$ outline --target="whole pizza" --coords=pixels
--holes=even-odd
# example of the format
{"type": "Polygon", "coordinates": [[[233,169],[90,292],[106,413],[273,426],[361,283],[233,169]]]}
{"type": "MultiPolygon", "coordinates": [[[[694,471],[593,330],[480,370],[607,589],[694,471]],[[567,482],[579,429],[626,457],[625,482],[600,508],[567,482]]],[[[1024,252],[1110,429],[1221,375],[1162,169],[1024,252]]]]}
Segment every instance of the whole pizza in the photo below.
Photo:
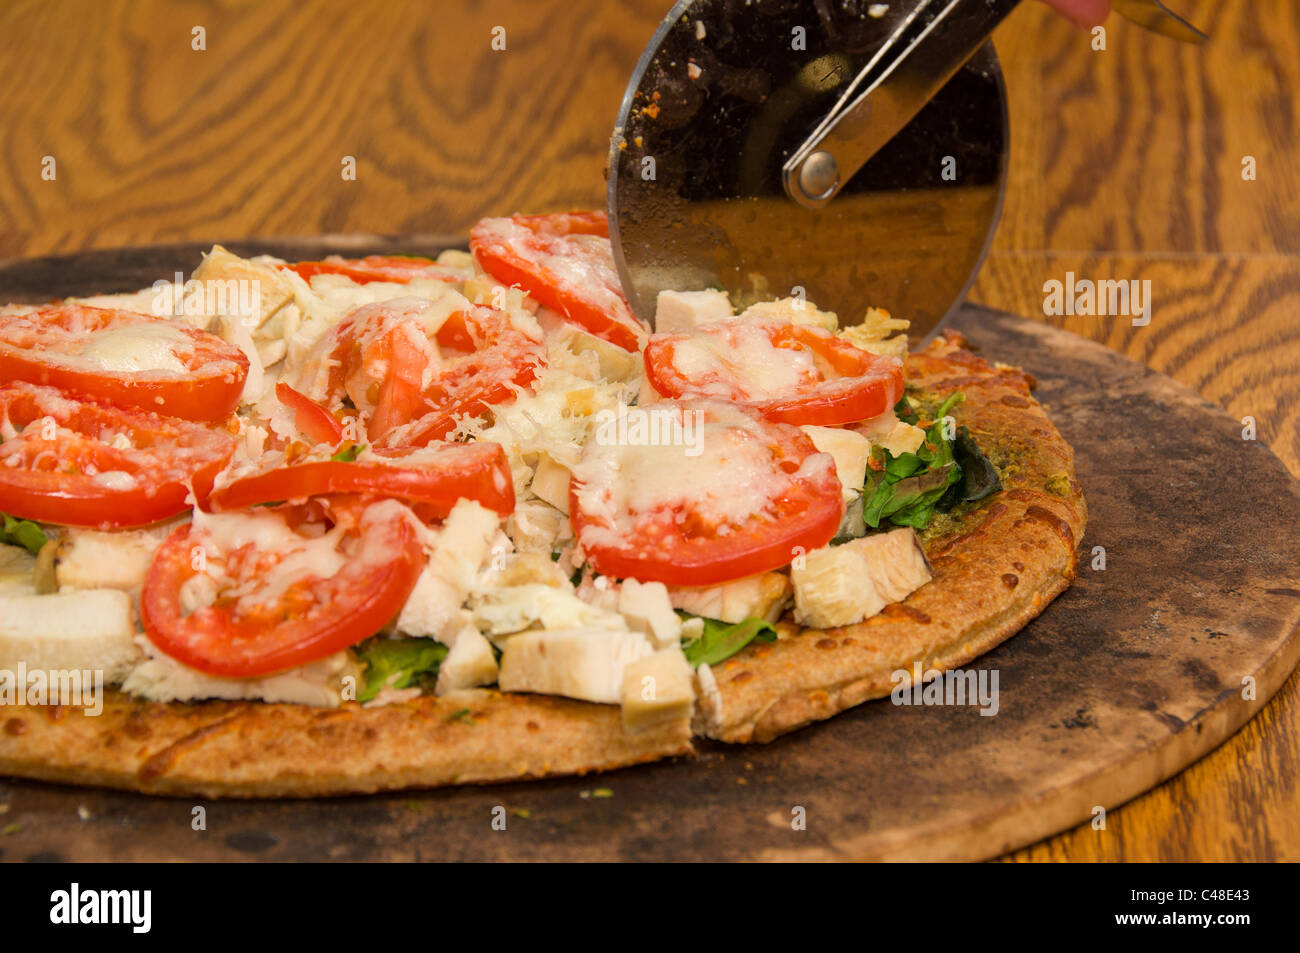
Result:
{"type": "Polygon", "coordinates": [[[469,253],[291,262],[212,249],[186,282],[161,281],[141,292],[0,308],[0,774],[152,792],[209,796],[314,796],[563,775],[691,754],[693,738],[756,744],[960,667],[1015,633],[1071,582],[1087,512],[1069,448],[1032,395],[1034,381],[1017,368],[988,361],[952,332],[909,355],[905,319],[874,308],[854,324],[795,296],[736,309],[723,291],[661,292],[653,333],[631,313],[618,282],[603,214],[487,218],[472,230],[469,253]]]}

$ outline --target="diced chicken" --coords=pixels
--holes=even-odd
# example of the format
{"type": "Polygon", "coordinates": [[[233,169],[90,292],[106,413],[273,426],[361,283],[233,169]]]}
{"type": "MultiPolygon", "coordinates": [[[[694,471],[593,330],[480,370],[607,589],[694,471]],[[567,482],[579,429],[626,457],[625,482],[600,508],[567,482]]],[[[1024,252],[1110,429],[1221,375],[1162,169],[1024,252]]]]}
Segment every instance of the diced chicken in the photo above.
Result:
{"type": "Polygon", "coordinates": [[[865,482],[866,470],[871,447],[870,441],[859,433],[845,428],[816,426],[801,427],[819,451],[828,453],[834,458],[837,475],[842,485],[842,493],[846,502],[860,493],[865,482]]]}
{"type": "Polygon", "coordinates": [[[186,308],[199,311],[211,319],[220,315],[240,320],[250,329],[260,328],[276,313],[294,302],[293,286],[281,270],[267,263],[242,258],[216,244],[193,272],[193,279],[204,287],[191,293],[202,295],[202,308],[186,308]],[[244,313],[244,305],[256,305],[247,309],[251,313],[244,313]]]}
{"type": "Polygon", "coordinates": [[[497,680],[498,666],[490,642],[471,624],[459,630],[447,656],[440,665],[435,690],[438,695],[484,685],[489,685],[497,680]]]}
{"type": "Polygon", "coordinates": [[[858,348],[879,355],[896,357],[901,360],[905,360],[908,350],[908,338],[905,332],[911,322],[905,319],[894,318],[889,312],[876,308],[868,308],[861,323],[846,328],[840,332],[840,336],[858,348]]]}
{"type": "Polygon", "coordinates": [[[558,695],[599,703],[616,704],[621,703],[624,673],[628,665],[653,653],[653,647],[641,633],[584,628],[564,630],[523,632],[509,639],[503,651],[498,683],[501,690],[558,695]]]}
{"type": "Polygon", "coordinates": [[[428,561],[398,618],[397,629],[409,635],[441,639],[447,626],[455,620],[497,538],[499,515],[476,502],[462,499],[456,503],[436,537],[428,561]]]}
{"type": "Polygon", "coordinates": [[[156,650],[143,637],[138,642],[149,656],[131,669],[123,684],[123,691],[154,701],[189,701],[205,699],[258,700],[273,703],[289,703],[330,708],[339,706],[346,697],[355,697],[355,689],[360,683],[361,667],[351,652],[341,652],[301,667],[272,675],[256,678],[229,678],[210,675],[185,666],[156,650]],[[351,694],[344,689],[350,686],[354,690],[351,694]]]}
{"type": "Polygon", "coordinates": [[[474,624],[500,646],[509,640],[502,638],[536,626],[549,630],[596,628],[607,630],[626,630],[627,626],[622,616],[579,598],[571,588],[558,588],[543,584],[528,584],[491,590],[476,598],[472,613],[474,624]]]}
{"type": "Polygon", "coordinates": [[[34,573],[37,561],[36,557],[23,547],[4,544],[0,544],[0,596],[9,595],[29,595],[35,593],[34,573]]]}
{"type": "Polygon", "coordinates": [[[530,500],[519,500],[514,511],[507,520],[507,530],[519,552],[532,552],[550,554],[562,540],[571,538],[571,525],[566,515],[549,504],[530,500]]]}
{"type": "Polygon", "coordinates": [[[734,318],[734,310],[726,292],[714,290],[686,292],[664,290],[658,293],[656,304],[655,329],[657,333],[671,333],[687,331],[705,324],[734,318]]]}
{"type": "Polygon", "coordinates": [[[669,587],[669,596],[673,607],[698,615],[732,624],[751,618],[761,618],[773,623],[780,617],[791,591],[789,579],[781,573],[769,572],[718,585],[705,587],[669,587]]]}
{"type": "Polygon", "coordinates": [[[634,579],[626,579],[622,584],[619,591],[618,609],[627,621],[629,629],[647,634],[656,648],[662,649],[680,645],[682,622],[673,609],[666,586],[661,582],[642,583],[634,579]]]}
{"type": "Polygon", "coordinates": [[[476,586],[476,591],[483,592],[532,584],[538,584],[571,592],[572,587],[569,575],[552,556],[537,552],[517,552],[507,556],[499,566],[494,562],[493,566],[482,574],[476,586]]]}
{"type": "Polygon", "coordinates": [[[926,435],[924,430],[914,425],[899,420],[889,431],[882,436],[872,439],[872,444],[887,450],[894,456],[898,456],[904,453],[915,453],[925,441],[926,435]]]}
{"type": "Polygon", "coordinates": [[[567,348],[578,356],[588,352],[595,354],[599,376],[605,380],[618,381],[626,381],[637,373],[640,365],[639,354],[626,350],[583,331],[574,331],[566,340],[567,348]]]}
{"type": "MultiPolygon", "coordinates": [[[[577,595],[587,603],[613,614],[618,614],[619,596],[619,588],[611,577],[596,575],[588,571],[589,567],[584,567],[584,575],[576,589],[577,595]]],[[[617,616],[622,622],[622,615],[617,616]]],[[[627,627],[621,624],[619,628],[627,627]]]]}
{"type": "Polygon", "coordinates": [[[28,670],[103,670],[105,683],[119,683],[141,656],[135,641],[136,630],[131,598],[116,588],[37,595],[0,595],[0,670],[14,671],[19,662],[25,662],[28,670]]]}
{"type": "Polygon", "coordinates": [[[698,706],[694,726],[696,733],[712,736],[720,729],[724,719],[724,703],[716,679],[709,665],[701,663],[695,671],[695,685],[698,701],[698,706]]]}
{"type": "Polygon", "coordinates": [[[103,531],[83,529],[68,529],[58,547],[55,566],[57,584],[60,588],[89,589],[105,588],[131,590],[143,585],[154,555],[162,541],[156,534],[143,531],[103,531]]]}
{"type": "Polygon", "coordinates": [[[692,715],[695,695],[691,668],[679,645],[661,650],[627,665],[624,669],[622,691],[622,718],[625,731],[634,732],[679,720],[689,721],[692,715]]]}
{"type": "Polygon", "coordinates": [[[270,259],[243,259],[217,244],[194,271],[193,280],[199,284],[189,291],[184,306],[186,319],[197,326],[204,326],[243,351],[250,361],[242,402],[252,404],[264,396],[269,386],[265,369],[283,359],[302,318],[295,300],[294,275],[279,269],[270,259]]]}
{"type": "Polygon", "coordinates": [[[556,508],[567,516],[569,512],[569,494],[571,475],[569,469],[553,460],[549,455],[541,451],[530,487],[531,492],[540,499],[556,508]]]}
{"type": "Polygon", "coordinates": [[[876,615],[887,605],[901,600],[932,579],[930,569],[915,533],[909,526],[856,539],[841,545],[814,550],[805,556],[802,568],[795,566],[791,571],[795,594],[795,620],[801,624],[821,628],[849,625],[876,615]]]}
{"type": "Polygon", "coordinates": [[[740,317],[745,320],[784,321],[796,325],[817,327],[833,332],[838,328],[838,319],[836,313],[823,311],[804,299],[791,297],[783,299],[755,304],[744,311],[740,317]]]}

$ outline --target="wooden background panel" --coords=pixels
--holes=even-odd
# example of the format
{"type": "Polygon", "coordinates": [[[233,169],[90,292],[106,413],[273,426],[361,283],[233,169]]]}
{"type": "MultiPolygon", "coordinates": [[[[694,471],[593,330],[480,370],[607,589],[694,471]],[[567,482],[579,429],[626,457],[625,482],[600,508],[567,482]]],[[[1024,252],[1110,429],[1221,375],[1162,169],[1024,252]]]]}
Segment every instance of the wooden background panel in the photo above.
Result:
{"type": "Polygon", "coordinates": [[[1300,259],[1283,256],[1183,256],[1050,253],[994,253],[987,258],[972,296],[1014,313],[1043,320],[1098,341],[1181,382],[1240,418],[1254,416],[1258,434],[1300,478],[1300,320],[1300,259]],[[1078,279],[1150,281],[1150,324],[1135,327],[1129,317],[1044,316],[1045,282],[1065,281],[1069,272],[1078,279]]]}
{"type": "MultiPolygon", "coordinates": [[[[630,69],[670,0],[394,0],[265,0],[12,0],[0,7],[0,129],[0,258],[174,240],[350,233],[405,234],[463,232],[481,215],[601,205],[608,134],[630,69]],[[339,176],[344,155],[357,158],[356,182],[339,176]],[[191,49],[192,27],[206,28],[207,51],[191,49]],[[41,160],[56,158],[58,179],[42,181],[41,160]],[[490,48],[495,25],[506,28],[506,52],[490,48]]],[[[1300,379],[1295,316],[1300,276],[1300,179],[1294,159],[1300,122],[1300,4],[1287,0],[1176,0],[1171,4],[1215,36],[1207,48],[1186,48],[1110,18],[1106,52],[1038,4],[1026,3],[996,34],[1010,96],[1012,156],[1003,224],[972,296],[986,305],[1041,316],[1044,280],[1076,276],[1152,280],[1152,324],[1136,329],[1121,319],[1051,319],[1174,376],[1240,417],[1248,413],[1293,473],[1300,473],[1300,379]],[[1257,181],[1241,180],[1241,157],[1257,158],[1257,181]]],[[[1296,679],[1234,740],[1175,779],[1111,815],[1106,833],[1084,827],[1014,855],[1014,859],[1299,859],[1300,694],[1296,679]]]]}
{"type": "Polygon", "coordinates": [[[0,257],[149,242],[245,235],[308,235],[332,232],[399,234],[462,232],[485,214],[602,205],[608,139],[630,68],[664,9],[658,0],[613,4],[590,0],[524,3],[362,2],[74,2],[7,3],[0,14],[0,64],[15,83],[1,99],[0,257]],[[40,161],[48,154],[57,160],[57,180],[42,181],[40,161]],[[206,52],[191,49],[193,26],[206,29],[206,52]],[[356,181],[341,178],[342,158],[357,158],[356,181]],[[505,27],[506,51],[491,49],[495,26],[505,27]]]}
{"type": "Polygon", "coordinates": [[[1294,158],[1300,114],[1300,5],[1290,0],[1179,0],[1170,4],[1212,35],[1212,42],[1197,48],[1147,33],[1115,15],[1107,22],[1106,51],[1094,51],[1090,34],[1070,29],[1042,5],[1026,3],[1000,29],[995,38],[1008,85],[1012,123],[1012,161],[1006,213],[995,247],[1001,250],[1278,253],[1300,251],[1300,182],[1294,158]],[[1242,181],[1242,157],[1256,158],[1257,180],[1242,181]]]}
{"type": "MultiPolygon", "coordinates": [[[[1048,11],[1028,5],[1001,29],[997,41],[1007,78],[1012,124],[1012,156],[1004,216],[993,249],[971,293],[974,300],[1029,316],[1043,316],[1044,282],[1066,276],[1152,280],[1152,324],[1137,328],[1124,318],[1042,317],[1101,342],[1176,378],[1240,417],[1253,415],[1261,438],[1300,477],[1300,320],[1300,179],[1294,159],[1300,108],[1293,92],[1300,87],[1300,6],[1285,0],[1181,0],[1173,5],[1215,37],[1209,46],[1193,50],[1149,36],[1112,16],[1106,52],[1093,52],[1088,35],[1063,31],[1048,11]],[[1257,180],[1242,180],[1242,156],[1256,157],[1257,180]]],[[[1294,676],[1258,717],[1206,759],[1109,816],[1105,832],[1085,825],[1007,857],[1012,860],[1300,860],[1300,676],[1294,676]]],[[[1257,532],[1267,532],[1268,513],[1261,513],[1257,532]]],[[[1171,461],[1170,465],[1206,465],[1204,461],[1171,461]]]]}
{"type": "MultiPolygon", "coordinates": [[[[1049,322],[1104,343],[1189,386],[1239,418],[1254,416],[1259,438],[1268,444],[1295,476],[1300,471],[1300,257],[1282,254],[1083,254],[1068,252],[994,251],[986,261],[972,296],[1025,316],[1043,316],[1045,281],[1064,281],[1068,270],[1081,278],[1151,280],[1151,324],[1136,328],[1127,317],[1042,317],[1049,322]]],[[[1300,693],[1298,672],[1251,723],[1205,759],[1122,809],[1110,811],[1105,832],[1085,825],[1009,856],[1016,861],[1300,860],[1300,693]]],[[[1172,477],[1180,467],[1213,466],[1213,460],[1168,460],[1172,477]]],[[[1242,528],[1247,533],[1269,533],[1269,514],[1261,511],[1257,525],[1242,528]]],[[[1087,538],[1086,545],[1105,544],[1105,539],[1087,538]]],[[[1213,513],[1188,517],[1214,519],[1213,513]]]]}

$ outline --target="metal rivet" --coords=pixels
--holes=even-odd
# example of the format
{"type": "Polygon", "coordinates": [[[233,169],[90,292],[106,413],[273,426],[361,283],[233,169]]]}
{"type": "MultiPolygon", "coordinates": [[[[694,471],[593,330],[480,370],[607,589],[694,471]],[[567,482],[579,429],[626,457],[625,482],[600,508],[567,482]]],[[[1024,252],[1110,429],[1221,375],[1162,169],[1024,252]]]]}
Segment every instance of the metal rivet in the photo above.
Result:
{"type": "Polygon", "coordinates": [[[801,165],[799,183],[805,194],[811,198],[822,198],[832,192],[838,183],[838,166],[834,156],[827,152],[819,150],[808,156],[801,165]]]}

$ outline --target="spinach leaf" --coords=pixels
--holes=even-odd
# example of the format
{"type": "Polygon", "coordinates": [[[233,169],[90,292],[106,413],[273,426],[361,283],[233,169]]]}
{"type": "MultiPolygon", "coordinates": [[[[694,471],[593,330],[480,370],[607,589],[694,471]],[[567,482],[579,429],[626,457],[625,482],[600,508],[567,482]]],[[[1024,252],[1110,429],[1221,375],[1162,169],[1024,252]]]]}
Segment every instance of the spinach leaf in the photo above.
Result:
{"type": "Polygon", "coordinates": [[[858,493],[846,506],[845,513],[835,535],[828,545],[833,546],[838,546],[867,534],[867,528],[863,518],[864,499],[862,494],[858,493]]]}
{"type": "Polygon", "coordinates": [[[944,436],[944,419],[954,405],[964,399],[962,392],[955,392],[942,403],[926,431],[924,443],[914,452],[895,455],[882,447],[873,452],[881,468],[870,470],[864,492],[863,519],[867,526],[878,528],[885,519],[896,525],[924,529],[930,521],[936,507],[948,492],[950,487],[962,481],[962,469],[954,456],[953,443],[944,436]]]}
{"type": "Polygon", "coordinates": [[[895,415],[901,421],[915,425],[920,419],[905,395],[902,395],[894,408],[895,415]]]}
{"type": "Polygon", "coordinates": [[[356,647],[355,651],[360,661],[365,665],[364,684],[358,696],[358,702],[371,701],[385,686],[399,689],[410,687],[418,679],[436,678],[439,667],[449,652],[446,646],[427,638],[394,638],[375,637],[356,647]]]}
{"type": "MultiPolygon", "coordinates": [[[[760,618],[749,618],[739,623],[731,624],[704,617],[704,631],[698,638],[683,644],[683,652],[693,669],[702,664],[715,665],[736,654],[752,641],[774,642],[778,636],[776,630],[771,624],[760,618]]],[[[693,618],[692,613],[678,612],[684,618],[693,618]]]]}
{"type": "Polygon", "coordinates": [[[955,458],[962,471],[962,479],[958,488],[962,501],[977,501],[985,498],[1002,488],[997,470],[978,446],[966,427],[959,427],[953,449],[955,458]]]}
{"type": "Polygon", "coordinates": [[[331,461],[344,462],[353,462],[364,447],[350,442],[337,452],[330,457],[331,461]]]}
{"type": "Polygon", "coordinates": [[[37,555],[48,541],[48,537],[37,523],[26,520],[16,519],[5,514],[0,514],[0,542],[20,546],[37,555]]]}

